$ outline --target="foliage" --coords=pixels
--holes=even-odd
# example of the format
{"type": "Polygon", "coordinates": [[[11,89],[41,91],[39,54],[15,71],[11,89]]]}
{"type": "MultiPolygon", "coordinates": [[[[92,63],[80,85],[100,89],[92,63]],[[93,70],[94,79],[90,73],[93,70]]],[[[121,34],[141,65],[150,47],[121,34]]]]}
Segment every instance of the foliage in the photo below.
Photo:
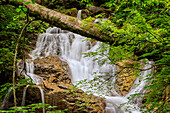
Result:
{"type": "MultiPolygon", "coordinates": [[[[17,36],[18,38],[21,32],[21,31],[28,19],[33,19],[27,16],[27,10],[26,6],[22,5],[18,6],[20,7],[15,7],[10,5],[4,4],[1,0],[0,3],[0,25],[1,23],[0,30],[0,39],[1,37],[0,44],[0,68],[0,75],[1,79],[0,84],[5,84],[0,87],[0,102],[2,98],[6,93],[10,83],[6,84],[3,83],[10,82],[11,82],[12,76],[13,63],[14,51],[16,46],[17,40],[17,36]]],[[[45,30],[48,26],[49,24],[46,23],[41,21],[33,21],[31,25],[27,27],[27,33],[34,33],[45,32],[45,30]]],[[[28,50],[29,48],[30,39],[27,38],[27,34],[25,32],[24,35],[21,39],[22,42],[19,47],[19,53],[17,58],[23,58],[24,56],[25,50],[28,50]]],[[[28,84],[26,80],[21,79],[19,82],[17,77],[17,86],[22,85],[28,84]]],[[[27,3],[26,3],[24,4],[29,4],[27,3]]]]}
{"type": "Polygon", "coordinates": [[[0,95],[1,93],[0,98],[0,102],[2,102],[2,97],[8,93],[8,90],[11,86],[12,88],[12,83],[6,83],[0,86],[0,95]]]}
{"type": "MultiPolygon", "coordinates": [[[[114,64],[118,62],[122,61],[126,59],[138,60],[147,58],[148,59],[155,62],[154,66],[156,71],[152,77],[152,84],[146,87],[147,93],[145,93],[145,99],[143,108],[147,108],[146,112],[150,112],[154,111],[161,112],[161,111],[168,112],[169,110],[168,105],[168,101],[167,92],[169,92],[169,84],[168,86],[169,81],[170,59],[169,49],[170,43],[169,45],[170,37],[170,7],[168,0],[153,0],[155,1],[147,0],[143,1],[139,0],[124,0],[120,1],[114,0],[104,2],[107,7],[113,10],[112,16],[107,20],[100,25],[95,26],[102,32],[107,35],[114,38],[114,43],[110,46],[106,46],[100,48],[99,51],[95,52],[88,53],[87,55],[92,57],[96,55],[106,56],[110,59],[110,63],[114,64]],[[101,51],[109,51],[110,52],[104,55],[99,52],[101,51]]],[[[87,22],[93,19],[85,19],[83,25],[87,22]]],[[[128,68],[140,69],[134,66],[128,68]]],[[[82,0],[85,2],[89,2],[90,1],[82,0]]]]}
{"type": "MultiPolygon", "coordinates": [[[[46,109],[46,113],[65,113],[63,111],[59,110],[53,110],[58,107],[56,106],[52,106],[48,104],[42,103],[38,103],[29,105],[26,106],[12,107],[11,106],[10,110],[0,110],[1,113],[5,112],[5,113],[20,112],[26,112],[35,113],[35,111],[41,108],[45,108],[46,109]]],[[[63,110],[66,111],[68,110],[63,110]]]]}
{"type": "MultiPolygon", "coordinates": [[[[0,25],[1,23],[0,32],[0,39],[1,37],[0,45],[0,58],[1,56],[0,63],[0,72],[1,74],[7,71],[12,71],[13,65],[12,67],[14,54],[14,49],[16,45],[17,38],[19,35],[24,24],[22,23],[26,23],[27,19],[26,18],[26,14],[27,8],[24,6],[19,6],[18,8],[14,8],[16,7],[10,5],[6,5],[0,4],[0,25]]],[[[43,33],[49,25],[49,24],[46,23],[38,20],[33,22],[28,26],[27,31],[27,33],[43,33]]],[[[26,47],[27,48],[29,48],[30,39],[27,38],[26,33],[25,36],[23,36],[21,40],[23,42],[25,39],[26,47]]],[[[22,54],[20,49],[19,53],[19,57],[21,57],[24,55],[22,54]]],[[[23,48],[22,45],[21,43],[20,48],[23,48]]]]}
{"type": "MultiPolygon", "coordinates": [[[[147,86],[145,90],[149,91],[145,93],[144,104],[143,108],[147,108],[146,112],[150,112],[154,111],[161,112],[161,111],[168,112],[169,110],[167,105],[169,101],[167,92],[169,92],[169,64],[169,55],[169,49],[170,17],[169,5],[170,5],[168,0],[131,0],[101,0],[102,3],[104,3],[105,7],[110,8],[113,12],[111,17],[100,25],[94,25],[99,29],[105,34],[109,36],[114,38],[114,43],[110,46],[108,46],[108,42],[100,47],[98,52],[92,52],[87,54],[87,56],[92,56],[100,55],[101,57],[106,56],[109,58],[111,64],[114,64],[119,61],[120,62],[126,59],[138,60],[146,58],[155,62],[154,66],[156,70],[152,77],[152,81],[151,85],[147,86]],[[105,55],[103,51],[109,51],[105,55]]],[[[1,77],[3,77],[3,72],[12,71],[12,64],[14,53],[14,49],[16,45],[16,39],[21,31],[24,24],[22,23],[26,23],[26,14],[27,10],[25,6],[20,6],[17,8],[7,5],[9,6],[3,7],[4,4],[0,4],[0,25],[1,23],[0,32],[0,36],[2,40],[0,42],[1,47],[0,52],[1,59],[0,62],[1,65],[0,68],[1,77]]],[[[41,22],[36,22],[28,28],[28,32],[34,32],[34,29],[40,29],[35,26],[39,25],[41,28],[41,22]]],[[[88,6],[92,6],[97,1],[91,0],[82,0],[82,2],[87,3],[88,6]]],[[[16,110],[14,107],[12,111],[28,109],[26,108],[18,107],[16,110]]],[[[7,88],[3,87],[5,88],[1,88],[1,95],[5,93],[7,88]]],[[[136,65],[127,68],[141,69],[136,65]]],[[[96,59],[100,62],[104,63],[105,59],[96,59]]],[[[44,26],[42,26],[42,31],[44,30],[44,26]]],[[[43,25],[48,26],[47,23],[43,25]]],[[[92,19],[86,19],[89,21],[92,19]]],[[[24,40],[24,37],[21,39],[24,40]]],[[[30,39],[26,39],[27,41],[30,39]]]]}

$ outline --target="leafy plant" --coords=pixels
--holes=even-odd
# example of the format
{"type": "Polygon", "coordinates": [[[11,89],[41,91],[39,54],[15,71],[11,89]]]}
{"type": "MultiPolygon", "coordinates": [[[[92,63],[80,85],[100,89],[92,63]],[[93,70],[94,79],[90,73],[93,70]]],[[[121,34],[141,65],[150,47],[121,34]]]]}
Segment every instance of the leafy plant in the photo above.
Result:
{"type": "MultiPolygon", "coordinates": [[[[46,113],[65,113],[63,111],[59,110],[53,110],[58,107],[56,106],[52,106],[48,104],[42,103],[38,103],[29,105],[26,106],[12,107],[11,106],[10,110],[0,110],[0,112],[2,112],[3,113],[3,112],[7,113],[20,112],[28,112],[35,113],[36,111],[37,110],[41,108],[46,108],[46,113]]],[[[67,109],[63,110],[66,111],[67,111],[67,109]]]]}
{"type": "MultiPolygon", "coordinates": [[[[144,88],[150,93],[145,93],[143,104],[143,108],[147,108],[147,110],[142,112],[150,112],[154,111],[159,112],[169,112],[168,103],[169,101],[167,96],[169,91],[169,72],[170,68],[169,63],[170,65],[169,45],[169,32],[170,34],[169,27],[170,20],[169,13],[169,4],[168,0],[156,0],[152,1],[146,0],[147,1],[133,0],[128,1],[126,0],[119,1],[115,0],[107,1],[106,0],[105,5],[114,11],[114,15],[112,17],[100,25],[95,25],[95,27],[105,34],[113,38],[114,42],[109,46],[107,46],[108,42],[102,46],[95,52],[90,52],[85,55],[88,56],[93,57],[99,54],[101,57],[95,60],[102,60],[103,56],[107,56],[107,57],[112,65],[118,62],[122,62],[127,59],[138,60],[147,58],[148,59],[155,62],[155,70],[154,74],[151,79],[152,79],[151,85],[144,88]],[[104,52],[109,50],[109,52],[105,54],[99,53],[102,51],[104,52]]],[[[138,70],[142,70],[136,65],[127,68],[130,68],[138,70]]],[[[87,24],[86,23],[85,19],[83,24],[87,24]]],[[[89,1],[84,1],[87,2],[89,1]]],[[[109,40],[108,41],[110,44],[109,40]]],[[[128,67],[123,67],[126,68],[128,67]]]]}

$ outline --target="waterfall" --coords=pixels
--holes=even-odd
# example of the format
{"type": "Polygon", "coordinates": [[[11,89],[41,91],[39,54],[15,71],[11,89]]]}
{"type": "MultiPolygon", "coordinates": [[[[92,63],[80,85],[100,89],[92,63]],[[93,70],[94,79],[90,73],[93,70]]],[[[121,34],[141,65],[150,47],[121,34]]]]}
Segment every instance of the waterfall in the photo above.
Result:
{"type": "Polygon", "coordinates": [[[6,94],[4,99],[2,103],[1,102],[0,110],[3,109],[4,109],[5,105],[8,104],[9,98],[12,92],[13,88],[11,86],[8,90],[7,94],[6,94]]]}
{"type": "MultiPolygon", "coordinates": [[[[143,68],[144,70],[148,69],[149,70],[140,72],[140,76],[136,79],[130,91],[125,97],[130,97],[130,95],[141,93],[145,93],[144,87],[150,85],[151,81],[149,81],[149,84],[147,80],[147,79],[151,77],[154,70],[154,68],[150,68],[154,65],[154,62],[152,61],[147,61],[144,66],[143,68]]],[[[142,97],[141,95],[139,99],[139,97],[137,97],[131,101],[135,102],[135,103],[140,105],[141,103],[141,97],[142,97]]]]}
{"type": "MultiPolygon", "coordinates": [[[[147,76],[147,74],[151,74],[152,69],[141,72],[141,76],[142,80],[140,84],[136,87],[132,87],[130,93],[125,96],[121,96],[113,89],[115,80],[114,76],[117,70],[115,65],[111,64],[109,64],[109,60],[105,60],[107,61],[102,65],[98,64],[98,62],[94,59],[101,57],[98,55],[92,58],[88,57],[84,57],[85,55],[81,53],[87,53],[91,51],[95,52],[100,45],[102,43],[96,41],[94,45],[89,41],[82,41],[86,39],[87,38],[80,35],[72,33],[73,32],[66,32],[56,27],[51,27],[46,30],[46,33],[40,34],[37,41],[36,45],[36,49],[31,52],[30,55],[32,59],[41,58],[51,55],[53,56],[58,55],[63,60],[67,62],[70,68],[72,76],[71,77],[72,83],[87,92],[89,91],[90,92],[97,96],[104,96],[106,101],[106,112],[109,113],[128,113],[127,109],[128,110],[133,113],[140,113],[138,106],[133,104],[126,104],[120,109],[116,108],[120,105],[129,101],[127,97],[137,92],[141,92],[142,91],[144,86],[145,86],[145,79],[147,76]],[[96,81],[87,82],[83,83],[77,85],[77,82],[81,81],[85,81],[94,80],[92,79],[96,79],[96,81]],[[108,79],[111,81],[107,81],[107,84],[102,84],[108,79]]],[[[150,67],[152,63],[148,62],[149,63],[145,65],[143,69],[146,69],[150,67]]],[[[137,84],[138,80],[139,82],[138,78],[135,82],[137,84]]],[[[107,57],[103,57],[100,59],[104,59],[107,57]]]]}
{"type": "MultiPolygon", "coordinates": [[[[141,72],[141,74],[139,78],[137,78],[134,84],[138,84],[137,85],[133,85],[130,91],[126,96],[122,96],[117,93],[114,88],[115,79],[114,75],[116,74],[117,69],[115,65],[111,64],[109,64],[109,60],[106,60],[104,64],[100,65],[95,59],[101,58],[99,59],[103,60],[108,58],[102,57],[98,55],[92,58],[90,57],[83,57],[86,56],[82,53],[87,53],[91,51],[93,52],[97,51],[97,50],[101,44],[101,42],[97,41],[93,44],[89,41],[83,41],[87,38],[80,35],[71,32],[67,32],[56,27],[51,27],[46,30],[46,33],[40,34],[38,37],[35,50],[34,50],[29,54],[32,59],[41,58],[46,57],[50,55],[54,56],[59,55],[62,60],[67,62],[70,68],[71,72],[71,79],[72,83],[83,90],[87,92],[93,93],[93,95],[105,97],[106,103],[106,110],[105,108],[106,113],[128,113],[129,111],[133,113],[140,113],[137,103],[134,105],[135,104],[130,104],[128,99],[127,99],[131,94],[144,92],[143,88],[146,84],[146,80],[145,80],[148,76],[146,75],[151,74],[151,73],[153,69],[148,70],[141,72]],[[118,106],[125,103],[129,103],[124,105],[121,109],[118,109],[118,106]],[[109,79],[109,81],[105,81],[109,79]],[[81,84],[79,83],[81,80],[81,84]]],[[[27,74],[32,78],[34,83],[37,84],[41,83],[43,81],[42,78],[37,77],[37,75],[33,74],[34,70],[34,65],[32,61],[27,62],[27,74]]],[[[145,69],[150,68],[153,63],[148,61],[148,64],[144,65],[143,69],[145,69]]],[[[44,94],[42,89],[40,88],[41,95],[42,99],[42,103],[44,103],[44,94]]],[[[81,10],[79,10],[77,16],[77,18],[81,19],[81,10]]],[[[98,18],[95,22],[100,21],[98,18]]],[[[109,51],[107,51],[103,53],[105,54],[109,51]]],[[[101,20],[104,21],[105,19],[101,20]]],[[[134,101],[136,100],[131,100],[134,101]]]]}
{"type": "MultiPolygon", "coordinates": [[[[42,103],[45,103],[44,94],[43,89],[42,88],[38,86],[39,89],[41,94],[42,103]]],[[[45,113],[45,105],[43,108],[43,113],[45,113]]]]}
{"type": "MultiPolygon", "coordinates": [[[[21,106],[25,106],[25,104],[26,92],[29,86],[28,84],[24,89],[23,92],[23,96],[21,106]]],[[[45,103],[44,94],[43,90],[40,86],[36,86],[39,88],[41,95],[42,103],[45,103]]],[[[45,113],[45,107],[43,107],[43,113],[45,113]]]]}
{"type": "Polygon", "coordinates": [[[27,88],[30,86],[28,85],[24,88],[23,92],[23,96],[21,104],[21,106],[25,106],[25,101],[27,88]]]}
{"type": "Polygon", "coordinates": [[[82,10],[79,10],[77,14],[77,18],[82,19],[81,14],[82,10]]]}
{"type": "Polygon", "coordinates": [[[24,66],[24,61],[20,61],[17,63],[18,71],[19,76],[20,74],[24,75],[26,79],[29,78],[31,79],[34,84],[38,85],[43,82],[43,78],[35,74],[34,73],[34,65],[33,60],[29,59],[26,59],[26,71],[25,73],[24,66]]]}

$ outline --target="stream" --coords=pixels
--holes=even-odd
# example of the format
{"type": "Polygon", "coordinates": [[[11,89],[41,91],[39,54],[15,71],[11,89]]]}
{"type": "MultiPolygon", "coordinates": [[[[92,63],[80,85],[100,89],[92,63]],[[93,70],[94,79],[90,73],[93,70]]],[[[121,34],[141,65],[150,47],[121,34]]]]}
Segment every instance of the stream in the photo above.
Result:
{"type": "MultiPolygon", "coordinates": [[[[136,79],[134,85],[128,94],[124,96],[119,95],[115,90],[114,88],[114,84],[115,80],[114,76],[117,70],[115,65],[109,64],[109,60],[106,61],[103,65],[99,65],[97,61],[93,59],[100,57],[101,56],[89,57],[84,57],[85,55],[81,53],[86,53],[90,51],[96,51],[99,46],[100,46],[101,42],[97,42],[96,40],[95,44],[93,44],[89,41],[83,41],[87,38],[80,35],[70,32],[66,32],[66,31],[56,27],[51,27],[46,30],[46,33],[40,34],[37,41],[36,45],[36,49],[31,52],[30,55],[33,59],[46,57],[50,55],[54,56],[56,55],[60,56],[62,60],[67,62],[70,68],[71,72],[71,79],[73,84],[75,85],[80,81],[85,81],[80,84],[76,86],[78,87],[85,91],[97,96],[104,97],[106,101],[106,113],[128,113],[129,111],[133,113],[140,113],[138,106],[141,102],[139,100],[137,103],[133,102],[131,102],[136,104],[128,104],[129,100],[126,98],[132,94],[136,93],[140,93],[145,92],[143,88],[146,84],[145,79],[147,75],[151,73],[153,69],[147,70],[141,73],[140,77],[136,79]],[[124,103],[128,103],[119,109],[117,107],[119,106],[124,103]],[[104,82],[109,78],[111,79],[106,84],[102,83],[104,82]],[[94,77],[97,81],[93,81],[94,77]],[[92,80],[91,82],[86,82],[90,80],[92,80]],[[94,85],[98,84],[98,86],[94,85]],[[90,87],[93,86],[95,87],[90,87]]],[[[32,73],[33,71],[28,71],[33,80],[35,84],[38,84],[42,82],[41,78],[32,73]]],[[[145,69],[150,68],[153,63],[153,62],[148,61],[148,63],[142,68],[145,69]]],[[[32,70],[33,65],[32,62],[28,63],[27,61],[27,68],[28,70],[32,70]]],[[[135,99],[140,100],[140,97],[135,99]]],[[[103,59],[107,59],[105,58],[103,57],[103,59]]]]}
{"type": "MultiPolygon", "coordinates": [[[[90,41],[85,41],[86,37],[68,31],[62,30],[56,27],[51,27],[46,30],[46,33],[40,34],[37,40],[36,47],[33,51],[29,54],[32,59],[26,61],[26,68],[27,72],[22,72],[23,76],[24,74],[26,79],[30,76],[33,81],[33,83],[37,85],[43,82],[43,78],[39,76],[34,74],[34,64],[32,60],[38,58],[43,58],[49,56],[49,55],[54,56],[59,56],[63,61],[67,62],[70,68],[71,72],[71,80],[74,85],[88,93],[92,93],[93,95],[105,98],[106,103],[106,107],[105,109],[106,113],[141,113],[140,108],[138,107],[141,103],[141,97],[137,97],[130,101],[126,98],[132,94],[145,92],[144,87],[147,83],[145,79],[151,76],[153,69],[151,69],[141,72],[139,77],[135,81],[130,91],[127,95],[123,96],[119,95],[116,91],[114,87],[115,79],[114,75],[116,74],[117,69],[115,65],[111,64],[109,60],[105,57],[102,57],[102,59],[107,59],[103,65],[100,65],[95,59],[100,57],[99,55],[92,57],[84,57],[85,55],[81,53],[87,53],[91,51],[96,51],[100,46],[102,42],[96,41],[94,44],[90,41]],[[126,104],[119,109],[118,108],[120,105],[126,103],[126,104]],[[150,76],[146,75],[150,74],[150,76]]],[[[144,65],[143,69],[147,69],[151,67],[154,62],[149,61],[144,65]]],[[[44,104],[44,95],[43,90],[39,87],[42,99],[44,104]]],[[[22,105],[24,105],[24,103],[27,88],[27,86],[24,90],[23,100],[22,105]]],[[[78,18],[82,18],[80,17],[81,12],[80,10],[78,18]]],[[[45,113],[45,109],[43,109],[43,113],[45,113]]],[[[105,54],[109,51],[105,51],[104,54],[105,54]]],[[[21,72],[21,70],[18,71],[21,72]]]]}

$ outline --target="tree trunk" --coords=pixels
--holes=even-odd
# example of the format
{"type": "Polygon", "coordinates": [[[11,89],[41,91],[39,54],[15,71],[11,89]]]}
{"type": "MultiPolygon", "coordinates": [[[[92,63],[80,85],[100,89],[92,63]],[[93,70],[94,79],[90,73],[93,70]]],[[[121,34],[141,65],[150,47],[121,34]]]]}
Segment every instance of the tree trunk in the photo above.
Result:
{"type": "MultiPolygon", "coordinates": [[[[113,42],[114,40],[114,38],[110,37],[105,34],[104,34],[96,28],[95,28],[93,23],[89,23],[85,24],[82,23],[83,21],[77,18],[66,15],[55,11],[47,8],[36,3],[35,4],[29,3],[31,4],[25,5],[28,7],[30,15],[31,15],[37,18],[45,21],[53,25],[61,28],[62,29],[68,30],[81,35],[84,36],[96,39],[97,40],[105,42],[106,41],[113,42]]],[[[17,0],[15,1],[9,2],[10,4],[15,5],[23,4],[30,1],[31,0],[24,0],[24,2],[18,2],[17,0]]]]}
{"type": "MultiPolygon", "coordinates": [[[[113,44],[114,42],[114,46],[124,45],[127,42],[123,42],[115,41],[115,38],[102,33],[103,32],[96,28],[95,27],[94,23],[89,22],[84,24],[85,23],[81,20],[77,18],[66,15],[53,10],[47,8],[36,3],[35,4],[29,3],[31,4],[25,5],[28,7],[30,15],[31,15],[37,18],[38,19],[45,21],[49,23],[62,29],[68,30],[81,35],[84,36],[88,37],[104,42],[108,42],[109,44],[113,44]]],[[[10,2],[9,0],[2,0],[12,5],[22,5],[28,2],[32,0],[24,0],[24,2],[18,2],[18,0],[10,2]]],[[[138,56],[140,56],[143,54],[148,53],[148,50],[139,50],[141,49],[137,47],[134,51],[134,54],[138,56]]],[[[158,55],[152,54],[154,55],[143,57],[138,58],[140,59],[147,58],[149,59],[156,60],[161,58],[162,57],[159,53],[158,55]]],[[[35,0],[37,1],[39,0],[35,0]]]]}

